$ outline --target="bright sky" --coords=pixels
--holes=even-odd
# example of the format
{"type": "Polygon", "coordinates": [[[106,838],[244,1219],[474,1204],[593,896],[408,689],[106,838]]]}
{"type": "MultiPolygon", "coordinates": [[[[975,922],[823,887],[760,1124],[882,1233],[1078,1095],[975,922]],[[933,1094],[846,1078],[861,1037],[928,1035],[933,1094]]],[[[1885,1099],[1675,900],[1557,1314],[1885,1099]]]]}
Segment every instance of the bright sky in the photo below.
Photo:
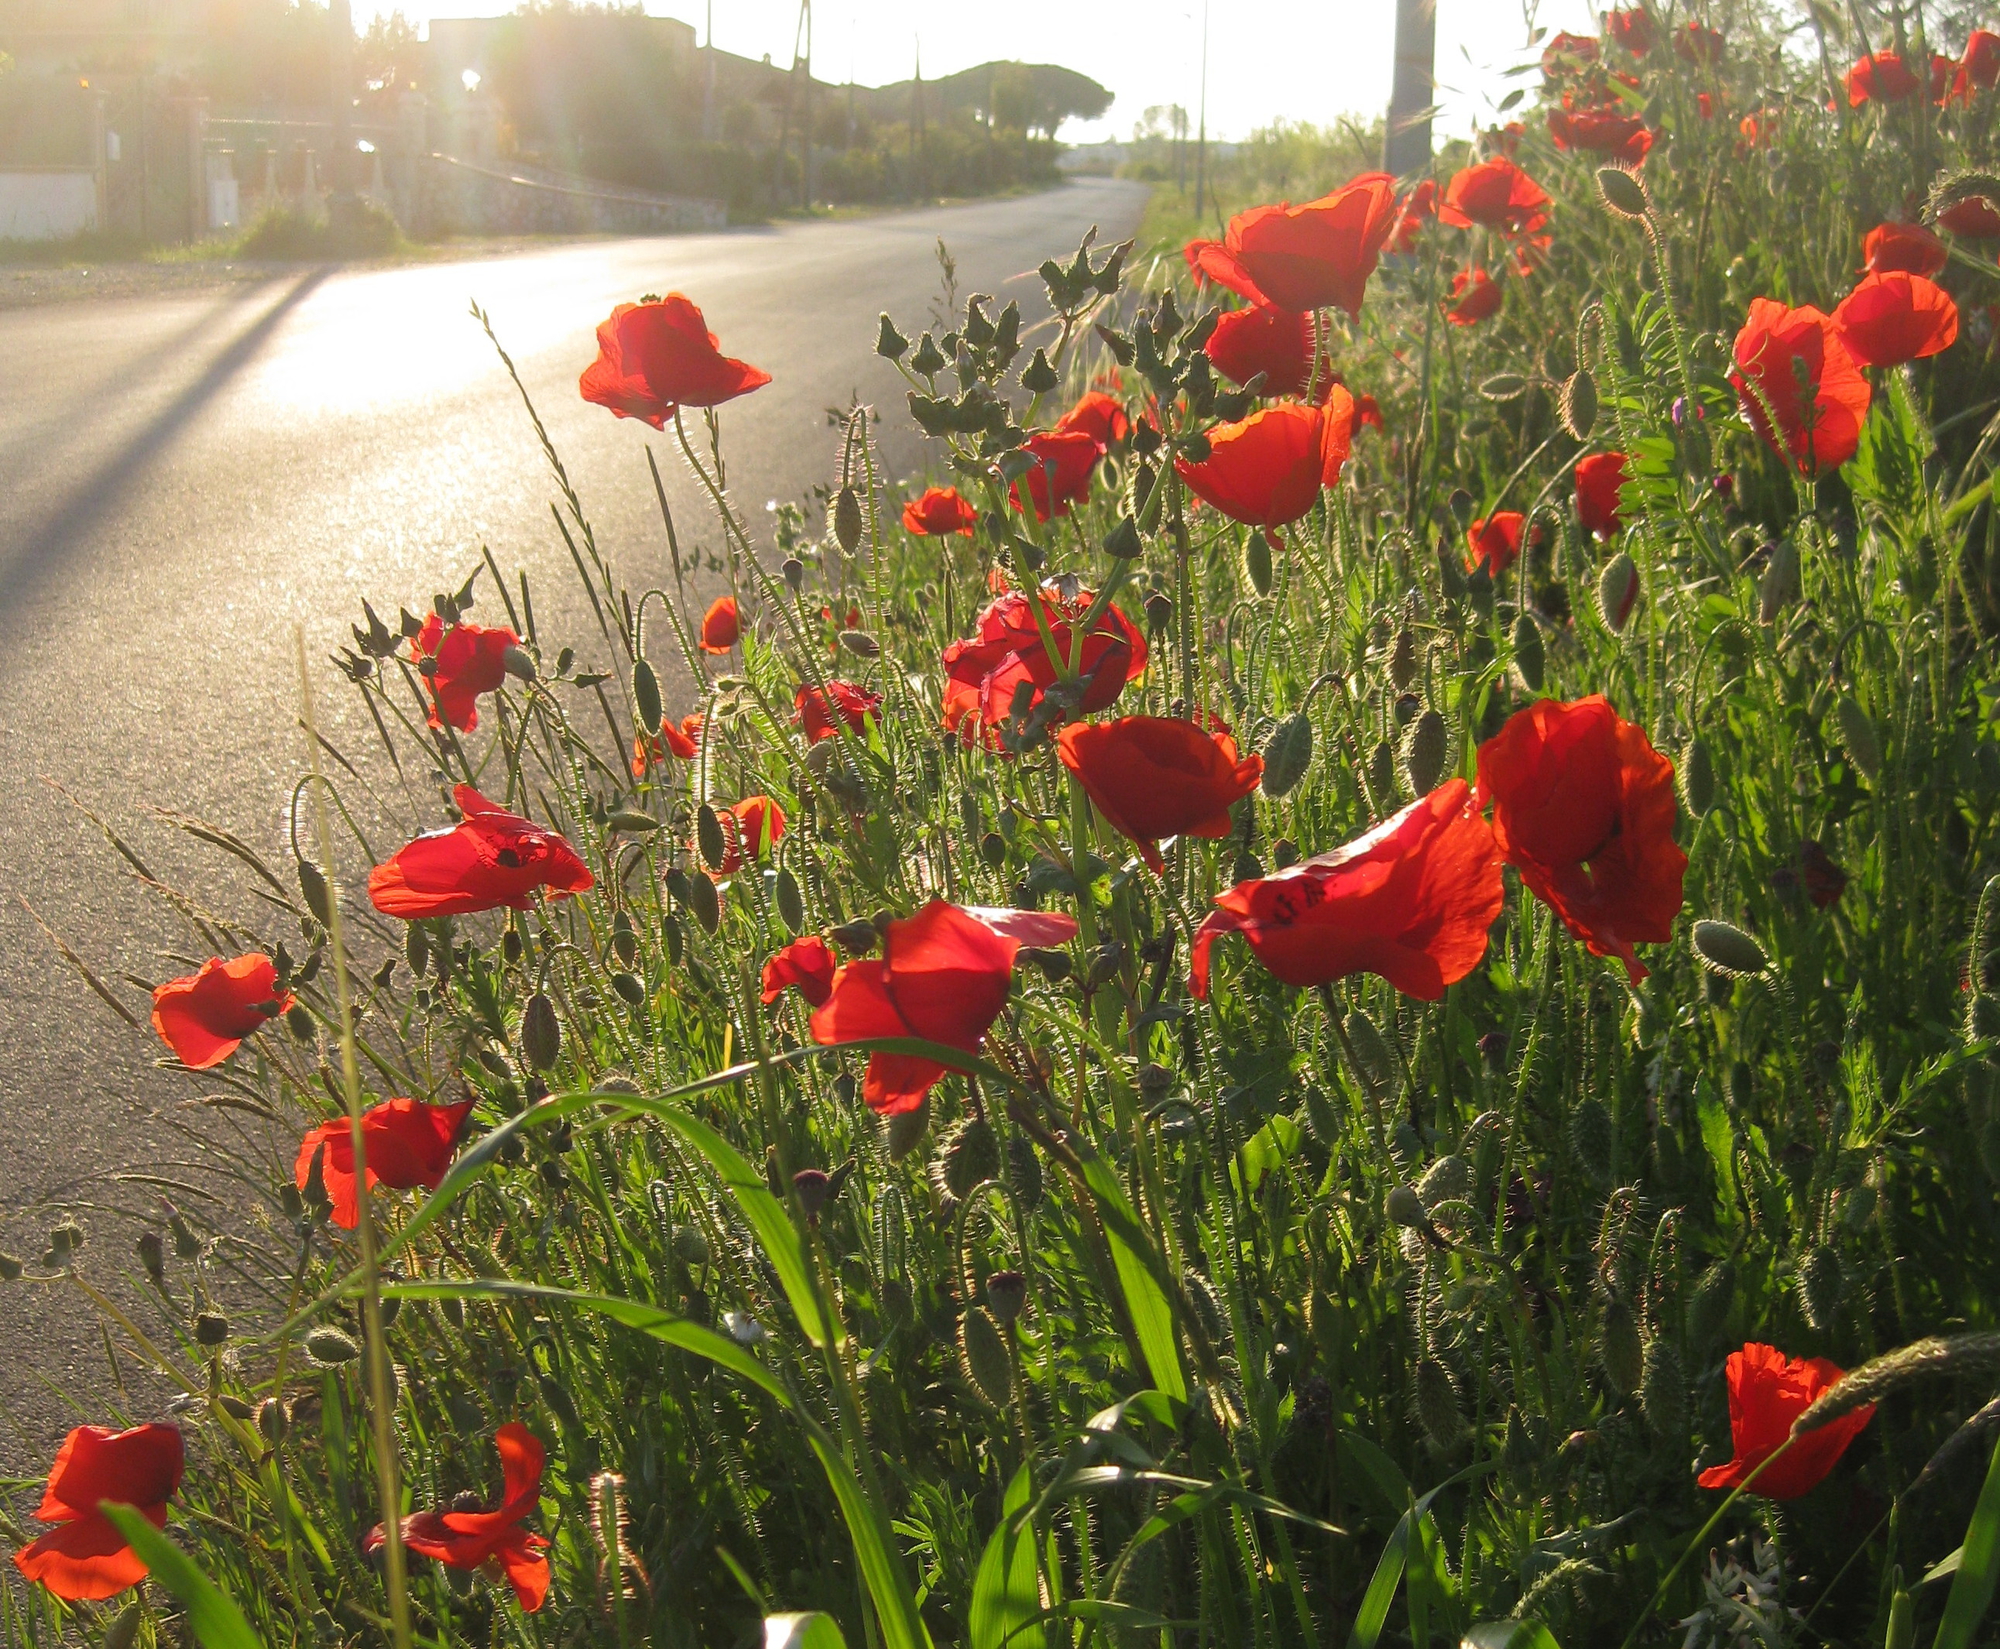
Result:
{"type": "MultiPolygon", "coordinates": [[[[1203,0],[1008,0],[1004,6],[957,0],[814,0],[814,69],[819,79],[877,84],[908,77],[919,40],[926,76],[945,74],[998,57],[1048,61],[1075,68],[1110,88],[1117,98],[1103,123],[1067,125],[1061,135],[1072,143],[1127,136],[1148,105],[1180,102],[1194,117],[1201,97],[1203,0]]],[[[1386,106],[1392,58],[1394,0],[1210,0],[1208,30],[1207,112],[1211,136],[1239,137],[1279,116],[1328,124],[1343,115],[1371,116],[1386,106]]],[[[1492,117],[1492,105],[1521,81],[1502,78],[1504,70],[1527,60],[1525,9],[1544,27],[1595,33],[1595,6],[1586,0],[1438,0],[1438,65],[1445,130],[1459,134],[1492,117]]],[[[799,0],[713,0],[715,42],[726,51],[790,63],[799,0]]],[[[515,0],[401,0],[410,20],[511,11],[515,0]]],[[[707,0],[646,0],[648,11],[688,20],[705,33],[707,0]]],[[[374,10],[392,10],[396,0],[355,0],[358,24],[374,10]]]]}

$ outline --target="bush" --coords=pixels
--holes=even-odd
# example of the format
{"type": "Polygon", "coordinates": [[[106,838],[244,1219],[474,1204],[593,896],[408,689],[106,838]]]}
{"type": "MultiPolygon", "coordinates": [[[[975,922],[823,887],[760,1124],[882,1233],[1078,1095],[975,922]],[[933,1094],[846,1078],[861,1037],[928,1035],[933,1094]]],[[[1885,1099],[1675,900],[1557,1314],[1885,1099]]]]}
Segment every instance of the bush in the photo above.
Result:
{"type": "MultiPolygon", "coordinates": [[[[339,750],[294,793],[295,835],[239,956],[155,991],[156,1022],[243,1122],[272,1244],[211,1243],[178,1212],[141,1240],[142,1296],[113,1324],[184,1388],[188,1474],[130,1477],[269,1640],[381,1641],[403,1594],[427,1643],[734,1642],[780,1608],[769,1642],[1396,1641],[1766,1644],[1976,1641],[1994,1342],[2000,672],[1990,597],[1991,336],[1981,317],[1998,41],[1965,46],[1966,95],[1849,98],[1828,67],[1863,50],[1819,9],[1805,56],[1747,4],[1642,49],[1554,42],[1536,116],[1441,164],[1436,197],[1364,176],[1301,217],[1259,216],[1187,264],[1084,247],[1042,265],[1054,327],[973,301],[944,337],[880,330],[955,493],[887,494],[866,408],[847,416],[824,523],[783,511],[755,542],[720,484],[721,427],[664,403],[754,393],[762,372],[718,356],[685,385],[626,370],[705,330],[683,297],[626,311],[585,395],[658,424],[715,505],[728,560],[675,560],[672,595],[624,590],[548,452],[599,636],[557,637],[489,557],[424,617],[363,609],[337,665],[384,748],[339,750]],[[1891,237],[1940,283],[1856,282],[1868,230],[1920,212],[1959,234],[1891,237]],[[407,1586],[369,1554],[392,1464],[411,1510],[407,1586]],[[1315,313],[1259,313],[1230,294],[1246,285],[1315,313]],[[1908,1587],[1964,1536],[1955,1580],[1908,1587]],[[262,1286],[225,1320],[215,1302],[241,1273],[262,1286]],[[350,1105],[379,1186],[355,1185],[350,1105]]],[[[114,1617],[8,1590],[17,1640],[114,1617]]],[[[102,1268],[68,1223],[14,1277],[102,1268]]],[[[165,1438],[118,1444],[157,1468],[165,1438]]]]}
{"type": "Polygon", "coordinates": [[[379,256],[396,251],[403,245],[402,233],[390,211],[359,197],[335,203],[327,216],[281,204],[269,207],[243,232],[235,254],[247,259],[310,260],[379,256]]]}

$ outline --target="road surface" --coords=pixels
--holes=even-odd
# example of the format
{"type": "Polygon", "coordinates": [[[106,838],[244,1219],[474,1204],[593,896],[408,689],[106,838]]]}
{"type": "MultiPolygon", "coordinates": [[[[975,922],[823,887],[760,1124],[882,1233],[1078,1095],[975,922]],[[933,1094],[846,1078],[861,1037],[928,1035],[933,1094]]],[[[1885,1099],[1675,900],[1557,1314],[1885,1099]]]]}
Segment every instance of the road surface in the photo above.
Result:
{"type": "MultiPolygon", "coordinates": [[[[158,822],[148,805],[177,808],[233,830],[282,863],[284,802],[300,764],[293,626],[323,660],[368,596],[387,618],[463,581],[486,544],[504,569],[529,568],[544,643],[566,632],[587,660],[601,643],[549,517],[550,484],[520,402],[467,308],[477,299],[520,368],[613,562],[665,581],[664,542],[641,447],[653,440],[685,540],[718,541],[662,437],[579,401],[575,378],[594,355],[593,328],[615,302],[680,289],[702,306],[725,351],[764,366],[775,382],[722,413],[733,489],[756,532],[766,499],[797,499],[830,475],[837,445],[823,412],[857,394],[883,407],[892,475],[919,461],[896,378],[872,353],[878,311],[887,307],[914,334],[938,298],[940,236],[957,260],[959,289],[1017,296],[1033,315],[1040,259],[1069,252],[1093,222],[1107,243],[1133,231],[1145,197],[1140,186],[1087,180],[1032,197],[853,221],[569,246],[499,259],[352,272],[291,272],[213,293],[56,304],[0,312],[0,1025],[0,1252],[39,1256],[58,1208],[79,1208],[88,1272],[132,1271],[129,1211],[157,1205],[149,1187],[106,1177],[120,1167],[181,1179],[191,1144],[172,1113],[194,1090],[152,1066],[160,1050],[119,1023],[64,964],[20,902],[26,898],[103,976],[163,977],[162,946],[188,943],[85,820],[41,781],[56,780],[130,836],[163,879],[200,892],[215,910],[257,924],[259,908],[221,858],[158,822]]],[[[54,1389],[104,1391],[109,1377],[95,1322],[68,1288],[0,1283],[0,1475],[41,1473],[68,1414],[54,1389]]]]}

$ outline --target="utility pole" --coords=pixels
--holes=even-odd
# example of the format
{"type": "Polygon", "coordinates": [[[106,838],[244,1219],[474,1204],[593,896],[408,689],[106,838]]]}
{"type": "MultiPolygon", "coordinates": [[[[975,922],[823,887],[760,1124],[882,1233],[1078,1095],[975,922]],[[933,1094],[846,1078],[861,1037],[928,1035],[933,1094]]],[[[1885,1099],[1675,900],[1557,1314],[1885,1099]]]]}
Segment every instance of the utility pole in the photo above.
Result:
{"type": "Polygon", "coordinates": [[[715,44],[713,38],[713,0],[708,0],[705,33],[705,80],[701,131],[703,143],[713,143],[716,139],[715,116],[716,65],[715,44]]]}
{"type": "Polygon", "coordinates": [[[813,199],[815,178],[814,107],[812,68],[812,27],[811,0],[802,0],[798,30],[795,34],[795,70],[802,63],[804,76],[802,96],[803,106],[801,147],[803,206],[809,213],[813,199]],[[804,43],[803,59],[799,58],[798,43],[801,35],[804,43]]]}
{"type": "Polygon", "coordinates": [[[352,191],[351,155],[353,146],[351,130],[353,29],[350,0],[329,0],[330,47],[329,52],[330,152],[328,159],[328,181],[333,211],[344,208],[352,191]]]}
{"type": "Polygon", "coordinates": [[[922,193],[922,153],[924,133],[923,85],[921,74],[921,46],[919,37],[916,44],[912,99],[912,114],[910,134],[912,198],[922,193]]]}
{"type": "Polygon", "coordinates": [[[1209,0],[1203,0],[1199,111],[1199,126],[1197,144],[1197,163],[1195,217],[1198,224],[1205,216],[1206,150],[1206,79],[1208,51],[1209,0]]]}
{"type": "Polygon", "coordinates": [[[1435,97],[1436,0],[1396,0],[1393,76],[1391,98],[1386,118],[1383,169],[1398,178],[1428,169],[1432,155],[1432,113],[1435,97]]]}

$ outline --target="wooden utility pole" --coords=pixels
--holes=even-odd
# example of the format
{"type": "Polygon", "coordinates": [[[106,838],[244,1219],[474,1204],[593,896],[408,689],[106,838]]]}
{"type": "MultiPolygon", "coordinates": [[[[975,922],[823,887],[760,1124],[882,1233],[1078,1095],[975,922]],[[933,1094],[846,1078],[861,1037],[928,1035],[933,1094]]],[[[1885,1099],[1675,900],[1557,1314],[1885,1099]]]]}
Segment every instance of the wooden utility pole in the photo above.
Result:
{"type": "Polygon", "coordinates": [[[350,0],[329,0],[329,62],[330,152],[328,159],[328,185],[334,201],[344,203],[353,186],[351,115],[353,30],[350,0]]]}
{"type": "Polygon", "coordinates": [[[1383,170],[1401,178],[1428,169],[1432,156],[1432,113],[1435,97],[1436,0],[1397,0],[1396,9],[1392,89],[1385,130],[1383,170]]]}

